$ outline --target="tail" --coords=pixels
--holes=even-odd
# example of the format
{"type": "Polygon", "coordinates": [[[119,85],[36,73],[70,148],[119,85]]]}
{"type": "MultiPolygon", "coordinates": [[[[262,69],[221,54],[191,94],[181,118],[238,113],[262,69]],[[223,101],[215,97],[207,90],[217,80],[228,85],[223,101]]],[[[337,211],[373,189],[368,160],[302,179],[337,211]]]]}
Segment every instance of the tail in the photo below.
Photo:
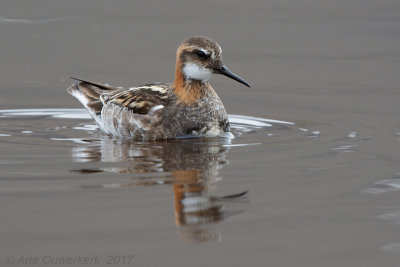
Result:
{"type": "Polygon", "coordinates": [[[105,91],[116,90],[114,87],[93,82],[83,80],[71,77],[71,79],[75,79],[75,83],[70,86],[67,90],[71,95],[78,99],[89,112],[91,116],[97,120],[101,113],[104,103],[102,102],[100,97],[105,91]]]}

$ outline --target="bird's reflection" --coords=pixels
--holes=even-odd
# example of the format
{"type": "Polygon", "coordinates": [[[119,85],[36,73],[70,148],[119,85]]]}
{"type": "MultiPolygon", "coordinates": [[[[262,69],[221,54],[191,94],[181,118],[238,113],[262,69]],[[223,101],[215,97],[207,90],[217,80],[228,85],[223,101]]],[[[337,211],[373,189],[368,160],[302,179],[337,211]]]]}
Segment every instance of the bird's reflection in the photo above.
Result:
{"type": "MultiPolygon", "coordinates": [[[[120,167],[84,168],[75,171],[83,173],[109,172],[116,173],[128,173],[132,175],[127,183],[121,184],[104,184],[100,187],[112,187],[147,186],[165,184],[172,184],[174,196],[175,220],[179,230],[179,235],[188,241],[203,242],[220,240],[221,236],[215,229],[215,223],[220,222],[229,217],[244,211],[243,203],[247,202],[247,192],[218,197],[209,195],[210,191],[215,187],[218,180],[222,179],[219,175],[219,170],[227,164],[226,155],[229,149],[230,139],[190,139],[147,143],[133,142],[104,138],[94,141],[86,140],[87,144],[73,148],[73,158],[79,162],[109,162],[128,163],[125,167],[120,167]]],[[[92,185],[84,188],[96,187],[92,185]]]]}

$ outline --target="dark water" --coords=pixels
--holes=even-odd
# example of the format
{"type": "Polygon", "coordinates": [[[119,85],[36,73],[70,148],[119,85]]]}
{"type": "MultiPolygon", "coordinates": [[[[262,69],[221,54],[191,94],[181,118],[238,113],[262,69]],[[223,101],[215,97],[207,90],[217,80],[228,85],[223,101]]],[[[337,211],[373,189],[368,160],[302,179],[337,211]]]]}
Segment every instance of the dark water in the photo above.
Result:
{"type": "MultiPolygon", "coordinates": [[[[164,266],[397,266],[400,259],[400,160],[399,91],[400,3],[396,1],[178,1],[171,2],[97,1],[41,1],[2,1],[0,15],[0,86],[1,90],[0,107],[0,263],[5,266],[29,266],[38,263],[56,266],[68,258],[89,257],[104,265],[164,266]],[[173,78],[176,47],[185,37],[199,34],[211,36],[221,44],[226,65],[253,85],[251,90],[222,77],[216,77],[212,83],[225,105],[231,116],[234,138],[197,139],[157,142],[131,142],[106,136],[99,131],[76,100],[66,94],[70,75],[115,85],[130,86],[157,81],[170,82],[173,78]]],[[[69,265],[89,265],[76,261],[69,265]]]]}

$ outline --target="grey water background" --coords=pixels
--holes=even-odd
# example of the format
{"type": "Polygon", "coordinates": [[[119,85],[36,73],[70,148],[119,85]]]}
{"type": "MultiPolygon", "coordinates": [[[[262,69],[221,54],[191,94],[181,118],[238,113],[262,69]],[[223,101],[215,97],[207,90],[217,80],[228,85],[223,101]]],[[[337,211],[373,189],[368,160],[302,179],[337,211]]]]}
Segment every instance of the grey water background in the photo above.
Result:
{"type": "Polygon", "coordinates": [[[400,157],[399,94],[400,1],[305,1],[74,1],[14,1],[2,0],[0,4],[0,89],[0,213],[0,263],[10,267],[8,255],[15,258],[24,257],[100,257],[102,265],[107,265],[108,256],[134,256],[129,265],[143,266],[397,266],[400,259],[400,157]],[[207,35],[221,43],[225,65],[252,84],[250,89],[223,77],[215,77],[212,83],[229,113],[251,116],[248,123],[237,121],[233,140],[193,140],[149,143],[127,142],[102,135],[85,116],[79,103],[65,92],[72,76],[122,86],[132,86],[150,82],[173,80],[176,49],[182,40],[191,35],[207,35]],[[265,118],[286,121],[295,124],[267,123],[256,118],[265,118]],[[7,112],[5,109],[30,109],[26,112],[7,112]],[[247,191],[245,196],[222,197],[247,191]],[[56,109],[46,113],[45,108],[56,109]]]}

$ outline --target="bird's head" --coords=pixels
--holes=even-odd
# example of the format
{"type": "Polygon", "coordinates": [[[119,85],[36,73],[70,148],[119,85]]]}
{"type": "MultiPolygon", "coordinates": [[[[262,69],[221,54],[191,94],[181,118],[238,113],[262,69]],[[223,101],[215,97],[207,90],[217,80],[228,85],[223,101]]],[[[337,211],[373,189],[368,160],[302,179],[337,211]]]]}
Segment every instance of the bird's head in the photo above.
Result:
{"type": "Polygon", "coordinates": [[[220,45],[213,40],[207,37],[194,36],[184,40],[177,50],[176,72],[175,83],[177,83],[177,79],[180,79],[189,84],[195,82],[207,83],[211,78],[213,74],[222,74],[243,84],[249,87],[251,86],[244,80],[229,70],[224,64],[222,58],[222,51],[220,45]]]}

